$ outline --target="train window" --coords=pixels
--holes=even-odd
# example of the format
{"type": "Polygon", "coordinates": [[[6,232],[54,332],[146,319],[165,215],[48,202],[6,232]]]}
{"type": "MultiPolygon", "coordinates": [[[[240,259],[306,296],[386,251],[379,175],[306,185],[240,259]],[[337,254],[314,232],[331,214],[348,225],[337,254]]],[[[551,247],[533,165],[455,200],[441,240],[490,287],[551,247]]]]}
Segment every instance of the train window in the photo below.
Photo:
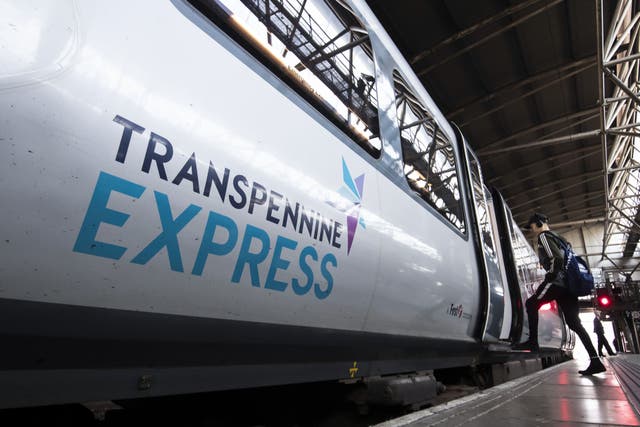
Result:
{"type": "Polygon", "coordinates": [[[479,163],[475,156],[469,151],[467,151],[467,157],[469,162],[469,166],[471,178],[471,184],[477,222],[482,244],[485,251],[490,257],[495,257],[495,253],[490,214],[487,201],[491,199],[488,189],[483,185],[481,170],[479,163]]]}
{"type": "Polygon", "coordinates": [[[524,285],[528,295],[523,295],[524,300],[529,295],[533,294],[535,284],[538,280],[537,274],[538,258],[521,232],[511,227],[511,236],[512,246],[515,258],[515,262],[520,276],[520,280],[524,285]]]}
{"type": "Polygon", "coordinates": [[[336,0],[189,0],[193,5],[222,28],[321,112],[342,129],[373,157],[378,158],[381,151],[373,53],[367,31],[344,2],[336,0]]]}
{"type": "Polygon", "coordinates": [[[394,71],[395,102],[402,146],[405,176],[410,187],[424,200],[459,230],[465,234],[466,229],[456,167],[456,161],[452,144],[431,115],[398,72],[394,71]]]}

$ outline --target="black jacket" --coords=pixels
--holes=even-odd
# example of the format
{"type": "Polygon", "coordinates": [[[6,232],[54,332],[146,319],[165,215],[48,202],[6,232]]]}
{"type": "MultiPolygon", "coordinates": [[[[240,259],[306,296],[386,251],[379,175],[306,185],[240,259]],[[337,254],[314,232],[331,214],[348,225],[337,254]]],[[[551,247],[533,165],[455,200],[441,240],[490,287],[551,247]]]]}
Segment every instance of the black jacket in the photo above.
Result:
{"type": "Polygon", "coordinates": [[[540,263],[547,272],[543,284],[552,283],[557,286],[566,287],[564,279],[564,251],[561,242],[568,246],[568,242],[558,234],[551,231],[544,231],[538,235],[538,254],[540,263]]]}

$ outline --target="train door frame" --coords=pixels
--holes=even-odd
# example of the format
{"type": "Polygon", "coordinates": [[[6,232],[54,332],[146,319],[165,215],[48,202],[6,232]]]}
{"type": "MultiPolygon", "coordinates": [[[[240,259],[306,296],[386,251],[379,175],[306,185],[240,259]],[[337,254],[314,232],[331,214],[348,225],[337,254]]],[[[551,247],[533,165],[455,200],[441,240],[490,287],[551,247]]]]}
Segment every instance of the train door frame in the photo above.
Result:
{"type": "Polygon", "coordinates": [[[485,277],[487,311],[481,337],[482,342],[500,342],[501,333],[505,310],[505,299],[503,277],[499,257],[494,240],[495,232],[490,218],[490,214],[485,193],[485,187],[479,160],[465,140],[466,157],[469,182],[469,195],[474,214],[474,230],[479,243],[477,257],[484,267],[485,277]],[[480,209],[484,209],[484,220],[480,216],[480,209]],[[487,222],[483,226],[482,221],[487,222]],[[484,230],[488,228],[489,232],[484,230]]]}
{"type": "Polygon", "coordinates": [[[514,311],[512,294],[513,290],[513,286],[509,281],[507,274],[508,269],[504,255],[500,230],[498,223],[498,214],[491,190],[485,184],[484,188],[491,224],[491,228],[493,235],[495,248],[500,269],[504,292],[504,303],[502,327],[499,339],[509,341],[512,337],[513,319],[515,314],[514,311]]]}
{"type": "Polygon", "coordinates": [[[497,218],[498,229],[501,240],[502,253],[505,264],[507,277],[507,281],[509,285],[513,313],[510,338],[512,342],[519,342],[524,328],[524,307],[522,303],[523,299],[519,281],[516,261],[514,257],[514,249],[512,244],[514,231],[513,230],[514,225],[512,216],[501,193],[495,188],[491,188],[491,192],[493,197],[493,202],[497,218]]]}
{"type": "Polygon", "coordinates": [[[451,125],[455,133],[457,149],[459,154],[461,162],[464,166],[461,179],[466,190],[464,200],[466,206],[467,218],[469,225],[469,236],[473,243],[479,275],[480,281],[479,291],[480,295],[479,299],[480,303],[478,309],[478,320],[473,335],[478,341],[482,341],[485,333],[489,310],[489,287],[485,263],[482,254],[482,247],[477,224],[475,209],[472,207],[474,203],[471,191],[471,184],[470,172],[468,168],[467,145],[466,139],[459,128],[455,123],[451,122],[451,125]]]}

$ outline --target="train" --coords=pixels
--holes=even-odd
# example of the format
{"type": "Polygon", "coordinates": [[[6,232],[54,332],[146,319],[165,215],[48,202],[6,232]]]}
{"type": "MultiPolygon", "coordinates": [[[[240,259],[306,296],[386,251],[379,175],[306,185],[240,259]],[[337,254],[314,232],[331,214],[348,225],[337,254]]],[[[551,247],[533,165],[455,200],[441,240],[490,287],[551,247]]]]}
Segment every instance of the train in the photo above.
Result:
{"type": "MultiPolygon", "coordinates": [[[[2,234],[0,258],[0,409],[244,389],[277,385],[384,378],[501,360],[529,335],[524,302],[541,278],[537,257],[498,190],[484,183],[480,162],[461,131],[443,115],[364,0],[192,0],[83,2],[74,0],[26,1],[2,3],[0,61],[0,174],[2,234]]],[[[540,351],[570,354],[575,340],[555,305],[540,311],[540,351]]]]}

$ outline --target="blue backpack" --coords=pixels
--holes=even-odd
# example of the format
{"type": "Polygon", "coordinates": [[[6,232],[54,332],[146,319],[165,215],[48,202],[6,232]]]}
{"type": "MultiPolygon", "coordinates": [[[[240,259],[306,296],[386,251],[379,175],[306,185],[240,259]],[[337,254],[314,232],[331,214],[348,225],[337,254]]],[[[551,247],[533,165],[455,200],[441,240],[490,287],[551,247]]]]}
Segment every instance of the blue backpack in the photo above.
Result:
{"type": "Polygon", "coordinates": [[[557,235],[554,232],[554,236],[563,248],[565,254],[564,265],[564,269],[565,277],[568,289],[574,296],[586,296],[591,294],[594,288],[594,280],[584,259],[574,253],[570,245],[557,235]]]}

